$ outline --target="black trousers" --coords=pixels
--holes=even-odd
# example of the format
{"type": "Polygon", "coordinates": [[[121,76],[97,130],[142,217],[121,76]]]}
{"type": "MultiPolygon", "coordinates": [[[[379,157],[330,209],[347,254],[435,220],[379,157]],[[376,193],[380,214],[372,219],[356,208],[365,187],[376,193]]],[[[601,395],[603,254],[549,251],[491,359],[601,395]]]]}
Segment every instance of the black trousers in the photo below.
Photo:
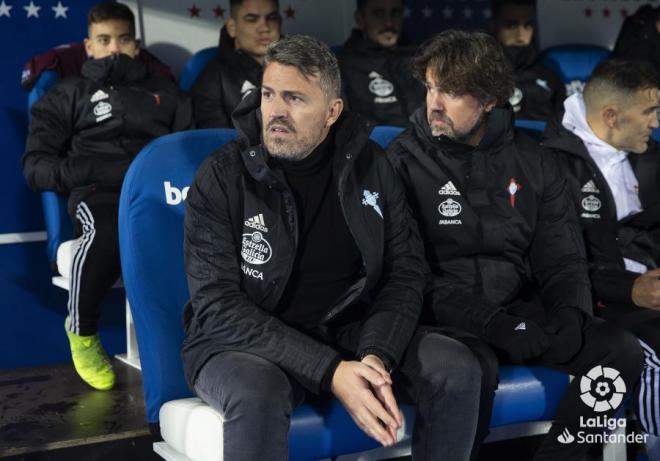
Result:
{"type": "Polygon", "coordinates": [[[71,332],[84,336],[93,335],[98,331],[101,301],[119,277],[121,272],[119,254],[118,231],[118,213],[119,191],[91,191],[82,196],[71,197],[69,204],[69,211],[73,218],[76,237],[79,238],[79,244],[74,251],[69,279],[69,296],[68,307],[71,332]]]}
{"type": "Polygon", "coordinates": [[[620,328],[630,331],[638,338],[644,354],[644,365],[637,390],[635,402],[635,409],[640,422],[647,433],[656,436],[660,436],[660,311],[643,308],[631,304],[625,305],[608,305],[604,308],[599,308],[597,314],[607,321],[615,324],[620,328]]]}
{"type": "MultiPolygon", "coordinates": [[[[480,365],[471,350],[460,342],[430,329],[420,329],[414,336],[398,368],[392,375],[395,395],[399,403],[415,403],[417,412],[412,441],[413,460],[421,461],[451,460],[466,461],[472,452],[479,410],[481,381],[480,365]]],[[[211,357],[201,370],[194,386],[198,396],[224,415],[223,434],[224,457],[233,461],[266,460],[280,461],[288,459],[288,434],[292,410],[305,399],[306,393],[299,383],[276,365],[257,356],[241,352],[224,352],[211,357]]]]}

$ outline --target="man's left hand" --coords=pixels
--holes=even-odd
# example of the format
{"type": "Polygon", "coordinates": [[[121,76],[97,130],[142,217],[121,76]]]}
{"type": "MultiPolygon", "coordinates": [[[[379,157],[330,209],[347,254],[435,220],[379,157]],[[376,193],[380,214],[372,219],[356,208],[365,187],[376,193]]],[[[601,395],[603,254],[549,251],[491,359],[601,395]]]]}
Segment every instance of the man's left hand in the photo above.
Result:
{"type": "MultiPolygon", "coordinates": [[[[392,416],[400,428],[403,423],[403,419],[392,390],[392,382],[391,375],[387,371],[381,359],[377,356],[373,354],[369,354],[364,357],[361,362],[378,372],[382,376],[385,381],[385,384],[378,386],[372,386],[373,393],[381,402],[390,415],[392,416]]],[[[388,427],[388,429],[394,440],[397,440],[396,428],[388,427]]]]}

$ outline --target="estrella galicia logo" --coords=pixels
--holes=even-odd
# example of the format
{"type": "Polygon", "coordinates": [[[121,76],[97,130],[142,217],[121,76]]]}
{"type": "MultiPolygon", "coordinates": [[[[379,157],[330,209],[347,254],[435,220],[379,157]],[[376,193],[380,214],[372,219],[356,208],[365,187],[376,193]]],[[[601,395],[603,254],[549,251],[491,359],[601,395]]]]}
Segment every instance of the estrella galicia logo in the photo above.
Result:
{"type": "Polygon", "coordinates": [[[261,265],[266,263],[271,259],[272,253],[272,249],[268,241],[264,238],[262,233],[257,231],[258,232],[243,234],[242,239],[242,244],[241,255],[244,261],[250,264],[261,265]]]}
{"type": "Polygon", "coordinates": [[[454,217],[459,215],[462,211],[462,207],[458,201],[449,198],[441,203],[438,207],[438,210],[442,216],[449,217],[454,217]]]}
{"type": "Polygon", "coordinates": [[[597,365],[581,378],[580,385],[581,398],[584,403],[598,413],[616,409],[621,405],[626,392],[626,386],[618,370],[608,367],[604,367],[597,365]]]}

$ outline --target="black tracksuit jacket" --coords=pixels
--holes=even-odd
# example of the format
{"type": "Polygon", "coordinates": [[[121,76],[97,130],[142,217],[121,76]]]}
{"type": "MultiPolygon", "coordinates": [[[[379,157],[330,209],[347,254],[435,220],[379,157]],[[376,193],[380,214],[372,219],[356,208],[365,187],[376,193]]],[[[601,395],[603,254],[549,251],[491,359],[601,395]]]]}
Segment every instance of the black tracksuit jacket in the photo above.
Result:
{"type": "Polygon", "coordinates": [[[96,187],[119,189],[128,166],[138,152],[150,141],[165,134],[190,128],[192,121],[192,111],[189,103],[180,97],[177,87],[170,79],[160,76],[148,76],[143,64],[121,54],[103,59],[88,60],[82,67],[82,77],[69,78],[59,83],[33,105],[30,129],[23,158],[23,173],[31,187],[38,191],[50,190],[62,193],[76,193],[96,187]]]}
{"type": "Polygon", "coordinates": [[[263,70],[262,66],[255,60],[240,50],[235,49],[234,41],[228,34],[224,26],[221,32],[218,56],[207,65],[195,82],[190,93],[192,97],[196,127],[201,128],[212,128],[233,127],[231,115],[249,89],[257,88],[261,85],[263,70]]]}
{"type": "Polygon", "coordinates": [[[424,100],[425,91],[421,82],[414,77],[410,62],[415,51],[413,47],[399,46],[390,49],[382,47],[364,37],[360,31],[354,30],[337,55],[341,71],[344,97],[350,109],[360,113],[369,120],[371,124],[378,125],[409,126],[409,117],[424,100]]]}
{"type": "Polygon", "coordinates": [[[387,154],[406,186],[409,201],[418,221],[433,276],[430,296],[436,321],[460,327],[481,336],[485,335],[485,328],[494,315],[503,309],[540,322],[555,310],[565,307],[581,309],[588,318],[591,314],[590,284],[580,230],[561,175],[553,156],[542,152],[538,144],[513,130],[511,110],[495,108],[489,116],[485,136],[476,148],[454,142],[445,137],[433,138],[426,120],[426,108],[422,107],[413,117],[413,126],[400,135],[388,148],[387,154]]]}
{"type": "Polygon", "coordinates": [[[623,258],[626,257],[647,265],[648,270],[656,269],[660,263],[660,148],[652,140],[646,153],[642,154],[630,153],[628,157],[639,185],[639,197],[644,211],[618,221],[614,198],[605,178],[589,154],[581,139],[558,123],[547,125],[543,145],[550,149],[556,154],[567,182],[576,210],[579,215],[587,250],[595,299],[603,305],[611,303],[632,305],[632,285],[639,274],[625,270],[623,258]]]}
{"type": "Polygon", "coordinates": [[[214,354],[226,351],[241,351],[253,354],[275,363],[310,391],[318,392],[325,373],[338,357],[338,344],[355,354],[351,359],[373,352],[394,366],[398,363],[415,329],[422,303],[425,267],[421,240],[410,214],[401,185],[379,147],[368,139],[366,123],[355,114],[343,114],[335,128],[333,168],[338,181],[339,199],[348,227],[364,260],[361,275],[338,302],[330,308],[318,328],[304,332],[287,325],[273,313],[288,283],[299,243],[298,215],[292,192],[281,176],[269,167],[268,155],[260,141],[260,123],[258,119],[259,91],[247,96],[233,115],[241,139],[224,146],[201,166],[189,191],[186,203],[184,258],[191,298],[184,315],[186,335],[182,354],[186,379],[192,385],[205,362],[214,354]],[[261,214],[263,223],[258,225],[248,219],[261,214]],[[361,306],[370,305],[366,312],[361,306]]]}
{"type": "Polygon", "coordinates": [[[557,112],[561,111],[563,102],[566,96],[565,86],[555,72],[544,66],[539,59],[533,46],[519,47],[510,47],[504,47],[507,56],[514,67],[514,77],[515,83],[514,92],[509,101],[513,108],[516,119],[535,120],[547,121],[555,117],[557,112]]]}

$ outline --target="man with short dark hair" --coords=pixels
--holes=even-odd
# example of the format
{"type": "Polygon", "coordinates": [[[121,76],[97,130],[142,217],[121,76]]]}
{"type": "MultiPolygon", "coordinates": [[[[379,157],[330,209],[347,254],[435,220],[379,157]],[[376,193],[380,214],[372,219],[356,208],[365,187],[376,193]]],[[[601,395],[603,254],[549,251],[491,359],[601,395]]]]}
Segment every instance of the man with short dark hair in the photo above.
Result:
{"type": "Polygon", "coordinates": [[[543,65],[539,58],[534,40],[536,17],[536,0],[491,0],[492,15],[491,24],[491,31],[503,48],[514,69],[515,86],[509,100],[517,119],[541,120],[545,121],[551,118],[559,110],[566,95],[565,87],[555,72],[543,65]]]}
{"type": "Polygon", "coordinates": [[[660,295],[660,148],[649,138],[652,131],[658,128],[660,76],[651,63],[646,61],[608,60],[598,64],[584,88],[584,93],[571,96],[564,103],[565,111],[558,126],[548,126],[544,144],[557,154],[568,182],[575,207],[579,215],[590,265],[590,273],[595,295],[595,314],[633,332],[639,339],[645,354],[645,362],[637,404],[640,422],[647,432],[655,436],[660,434],[660,415],[656,410],[660,404],[660,295]]]}
{"type": "Polygon", "coordinates": [[[175,84],[165,76],[147,75],[144,65],[135,59],[140,50],[135,35],[134,17],[130,9],[122,3],[108,2],[95,5],[88,14],[89,37],[84,41],[90,59],[82,67],[81,76],[61,81],[32,107],[32,120],[23,159],[23,172],[30,186],[37,191],[54,191],[68,195],[69,213],[74,221],[77,240],[73,256],[72,271],[69,275],[69,315],[65,321],[75,369],[83,380],[96,389],[106,390],[114,386],[115,374],[97,335],[101,300],[120,276],[117,219],[119,194],[125,173],[136,154],[152,139],[171,132],[189,128],[192,120],[192,110],[180,98],[175,84]]]}
{"type": "Polygon", "coordinates": [[[221,30],[218,56],[206,66],[191,89],[196,123],[198,128],[233,127],[231,113],[247,93],[259,87],[261,83],[264,54],[268,45],[280,38],[281,28],[281,17],[279,13],[279,4],[277,0],[231,0],[230,5],[230,16],[225,25],[221,30]]]}
{"type": "Polygon", "coordinates": [[[344,87],[344,95],[350,110],[359,112],[370,120],[371,124],[384,125],[405,126],[409,123],[408,118],[423,100],[423,86],[414,78],[410,64],[410,59],[414,53],[414,47],[407,45],[402,37],[404,6],[403,0],[358,0],[355,15],[356,28],[338,53],[344,87]]]}
{"type": "Polygon", "coordinates": [[[248,95],[232,115],[241,138],[215,152],[199,169],[186,201],[184,256],[191,298],[184,312],[186,333],[182,358],[188,382],[200,397],[223,414],[224,457],[233,460],[287,460],[287,440],[291,414],[307,393],[331,393],[338,398],[361,429],[386,447],[395,443],[402,423],[398,400],[418,403],[412,451],[415,460],[467,460],[472,447],[479,404],[481,374],[478,361],[466,346],[431,329],[416,329],[426,275],[419,232],[410,217],[402,188],[379,147],[368,139],[369,129],[359,114],[343,112],[339,66],[331,50],[317,39],[292,35],[270,45],[266,53],[262,90],[248,95]]]}
{"type": "Polygon", "coordinates": [[[616,387],[622,395],[611,396],[614,388],[608,380],[608,392],[593,396],[593,406],[588,406],[581,397],[581,379],[574,379],[563,397],[555,420],[534,459],[541,460],[579,460],[589,446],[578,434],[603,434],[602,428],[580,426],[584,420],[598,416],[613,417],[626,388],[631,390],[638,378],[643,357],[634,336],[611,325],[592,321],[590,288],[581,234],[565,190],[565,183],[552,156],[541,152],[539,145],[514,130],[508,100],[513,83],[512,68],[496,40],[491,35],[450,30],[437,35],[419,50],[413,64],[427,87],[426,104],[413,115],[413,125],[389,146],[388,157],[404,182],[414,214],[418,220],[433,278],[425,306],[438,324],[460,327],[490,343],[502,361],[547,366],[578,376],[590,375],[597,384],[599,366],[614,369],[609,376],[620,376],[624,386],[616,387]],[[595,405],[603,399],[614,404],[595,405]]]}

